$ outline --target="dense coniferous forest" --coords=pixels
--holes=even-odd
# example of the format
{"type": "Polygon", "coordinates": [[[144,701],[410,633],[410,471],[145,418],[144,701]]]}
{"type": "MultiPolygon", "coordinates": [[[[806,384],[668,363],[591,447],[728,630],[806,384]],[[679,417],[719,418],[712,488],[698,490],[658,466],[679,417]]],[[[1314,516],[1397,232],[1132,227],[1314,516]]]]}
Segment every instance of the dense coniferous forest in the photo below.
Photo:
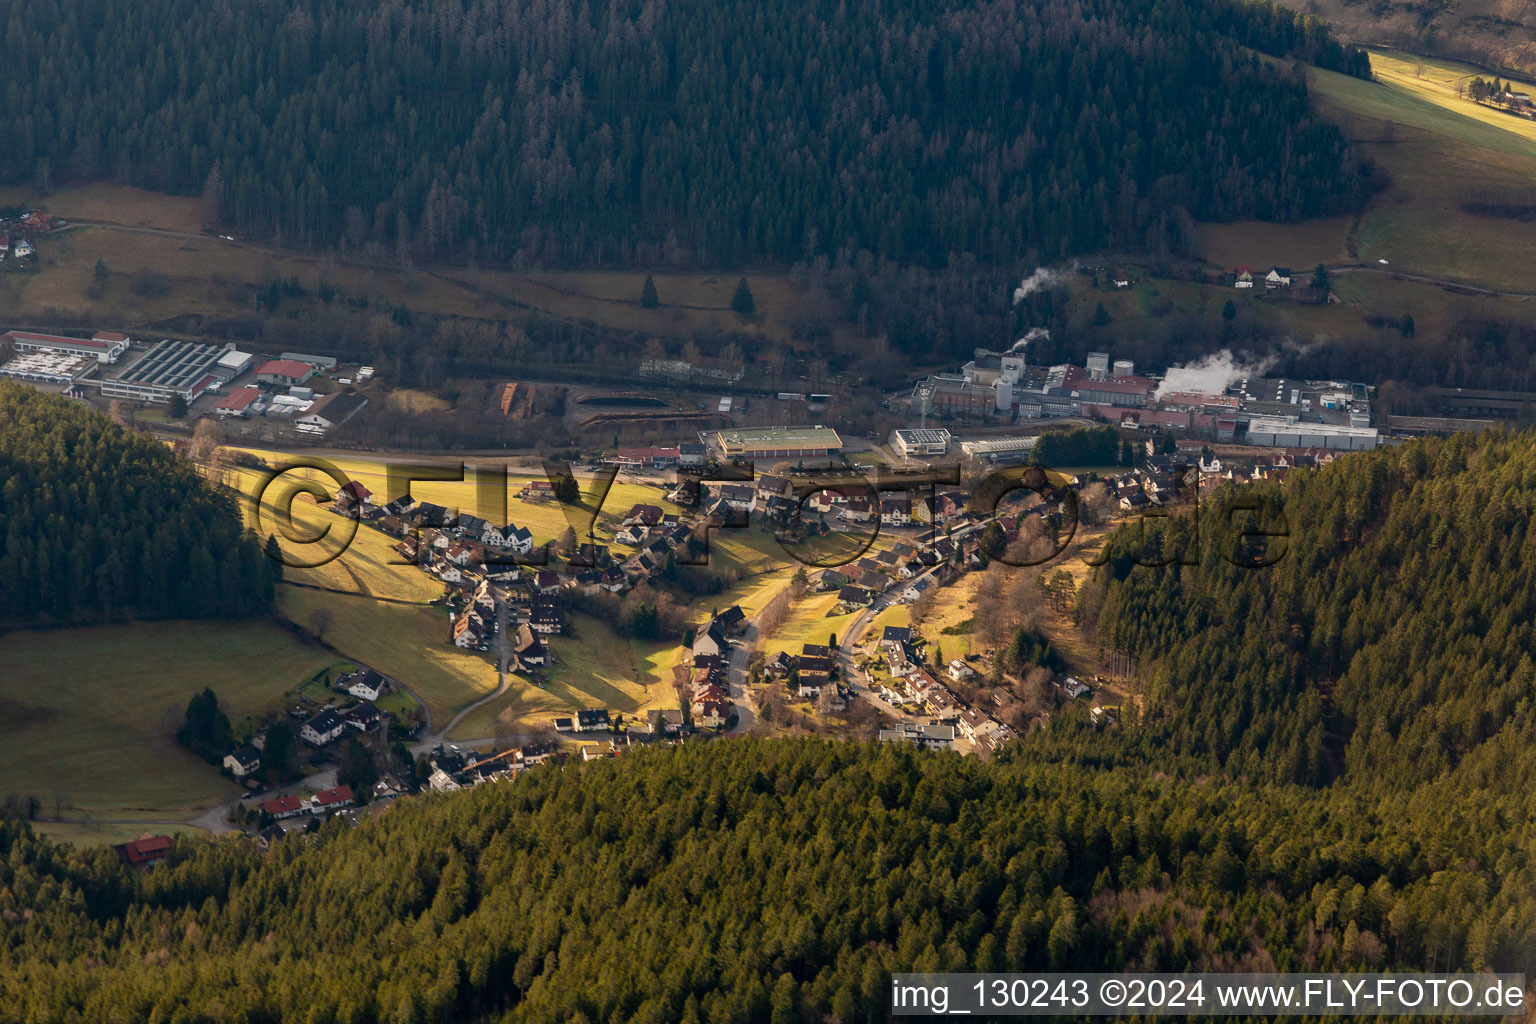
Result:
{"type": "Polygon", "coordinates": [[[1151,709],[1141,734],[1149,749],[1187,759],[1194,770],[1219,770],[1241,777],[1321,785],[1341,776],[1409,783],[1435,779],[1479,746],[1502,736],[1530,737],[1536,670],[1531,655],[1536,638],[1536,578],[1529,572],[1536,535],[1529,527],[1536,500],[1536,455],[1530,433],[1467,435],[1350,455],[1317,472],[1294,473],[1281,483],[1252,486],[1208,500],[1197,537],[1188,517],[1154,522],[1143,539],[1125,530],[1113,539],[1092,605],[1105,643],[1155,665],[1151,709]],[[1253,550],[1257,532],[1284,532],[1253,550]],[[1268,569],[1250,567],[1273,557],[1279,561],[1268,569]],[[1249,513],[1233,502],[1263,506],[1249,513]]]}
{"type": "Polygon", "coordinates": [[[269,608],[274,584],[271,564],[242,524],[234,499],[208,485],[189,462],[153,438],[131,433],[80,405],[6,380],[0,385],[0,625],[86,623],[127,619],[241,617],[269,608]]]}
{"type": "MultiPolygon", "coordinates": [[[[76,850],[38,840],[22,822],[0,822],[0,1001],[20,1020],[361,1021],[860,1021],[886,1016],[889,973],[896,970],[1536,970],[1536,834],[1530,646],[1536,578],[1524,569],[1536,501],[1536,436],[1464,436],[1353,457],[1252,490],[1264,522],[1209,518],[1197,566],[1138,566],[1129,529],[1082,598],[1085,612],[1113,642],[1130,647],[1152,668],[1146,714],[1127,709],[1114,729],[1093,726],[1080,704],[987,761],[901,747],[801,740],[694,743],[536,770],[514,781],[443,797],[410,798],[358,827],[332,824],[262,853],[243,843],[186,840],[166,867],[132,873],[104,849],[76,850]],[[1269,569],[1236,568],[1239,534],[1289,523],[1286,556],[1269,569]]],[[[1179,553],[1188,522],[1151,527],[1141,561],[1179,553]]]]}
{"type": "Polygon", "coordinates": [[[1331,42],[1321,24],[1260,0],[1200,3],[1147,0],[1000,0],[956,5],[924,0],[879,5],[683,0],[532,0],[522,3],[181,0],[43,0],[12,7],[0,38],[6,65],[27,70],[7,83],[0,176],[7,183],[108,179],[180,194],[202,194],[226,224],[293,243],[425,258],[513,258],[550,263],[780,264],[844,250],[937,267],[964,253],[987,265],[1050,258],[1113,244],[1138,248],[1186,233],[1191,219],[1295,219],[1343,212],[1363,189],[1338,130],[1308,114],[1304,85],[1255,51],[1368,74],[1366,55],[1331,42]]]}

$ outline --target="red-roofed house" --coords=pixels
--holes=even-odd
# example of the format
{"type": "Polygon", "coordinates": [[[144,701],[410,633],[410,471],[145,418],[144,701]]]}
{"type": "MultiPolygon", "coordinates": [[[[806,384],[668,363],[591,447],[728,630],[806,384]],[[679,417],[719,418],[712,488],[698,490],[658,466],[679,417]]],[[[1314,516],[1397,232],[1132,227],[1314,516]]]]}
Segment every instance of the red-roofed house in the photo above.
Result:
{"type": "Polygon", "coordinates": [[[263,812],[279,820],[294,817],[304,813],[304,807],[299,797],[292,794],[264,802],[260,807],[263,812]]]}
{"type": "Polygon", "coordinates": [[[260,383],[290,386],[302,384],[311,378],[316,370],[311,364],[289,359],[287,360],[273,360],[263,363],[256,371],[257,379],[260,383]]]}
{"type": "Polygon", "coordinates": [[[146,834],[138,839],[116,845],[114,849],[123,861],[133,867],[142,867],[167,857],[174,850],[175,841],[171,836],[146,834]]]}
{"type": "Polygon", "coordinates": [[[334,809],[351,805],[354,800],[354,794],[350,786],[343,785],[315,794],[310,801],[310,809],[312,813],[334,809]]]}

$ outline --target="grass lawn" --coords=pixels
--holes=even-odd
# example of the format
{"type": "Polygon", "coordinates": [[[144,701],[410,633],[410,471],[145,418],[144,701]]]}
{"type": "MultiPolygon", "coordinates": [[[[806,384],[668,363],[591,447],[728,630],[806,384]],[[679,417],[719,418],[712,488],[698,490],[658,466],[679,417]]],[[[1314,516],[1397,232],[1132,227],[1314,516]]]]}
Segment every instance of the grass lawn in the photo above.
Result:
{"type": "Polygon", "coordinates": [[[844,637],[848,627],[859,613],[834,614],[837,603],[837,591],[809,594],[793,606],[783,625],[770,637],[762,641],[761,648],[769,657],[780,650],[798,655],[805,643],[826,644],[830,634],[835,633],[841,641],[844,637]]]}
{"type": "Polygon", "coordinates": [[[453,713],[496,689],[498,680],[493,654],[463,650],[448,643],[448,615],[440,609],[389,603],[364,597],[346,596],[284,585],[278,587],[278,612],[287,619],[309,628],[318,609],[325,608],[331,617],[322,639],[347,657],[366,664],[399,681],[421,697],[431,713],[434,728],[441,728],[453,713]]]}
{"type": "Polygon", "coordinates": [[[571,615],[567,623],[571,635],[554,636],[548,641],[557,663],[547,671],[543,688],[520,676],[515,676],[509,693],[465,716],[447,739],[465,740],[492,737],[506,721],[540,725],[579,709],[595,707],[640,717],[653,708],[677,708],[677,698],[671,684],[670,668],[683,650],[675,644],[641,642],[622,637],[607,624],[587,616],[571,615]]]}
{"type": "Polygon", "coordinates": [[[921,628],[921,634],[929,643],[931,652],[935,647],[942,649],[945,661],[973,653],[974,636],[968,631],[960,634],[945,634],[945,627],[961,627],[975,614],[975,593],[982,574],[973,572],[966,574],[951,584],[938,589],[930,611],[921,628]]]}
{"type": "MultiPolygon", "coordinates": [[[[1491,79],[1494,75],[1468,64],[1432,58],[1420,58],[1406,54],[1369,49],[1372,70],[1378,80],[1464,116],[1536,141],[1536,122],[1513,116],[1499,109],[1476,102],[1458,93],[1458,87],[1465,89],[1476,76],[1491,79]]],[[[1513,81],[1513,92],[1536,93],[1536,85],[1529,81],[1513,81]]],[[[1500,73],[1499,78],[1508,81],[1508,77],[1500,73]]]]}
{"type": "Polygon", "coordinates": [[[173,737],[190,696],[210,686],[224,703],[232,722],[271,707],[282,695],[336,659],[331,653],[302,642],[273,622],[172,622],[17,633],[0,639],[0,792],[37,795],[51,816],[56,796],[66,807],[64,816],[183,818],[239,792],[212,767],[177,745],[173,737]]]}
{"type": "Polygon", "coordinates": [[[1391,173],[1391,184],[1373,200],[1359,227],[1355,242],[1360,259],[1372,265],[1382,258],[1407,272],[1448,277],[1516,291],[1533,291],[1526,268],[1536,261],[1536,232],[1528,223],[1467,213],[1461,204],[1482,195],[1527,195],[1536,181],[1536,126],[1458,99],[1447,88],[1444,70],[1423,79],[1403,72],[1401,62],[1373,53],[1382,81],[1368,82],[1317,69],[1309,70],[1309,86],[1320,114],[1340,125],[1348,139],[1391,173]]]}
{"type": "MultiPolygon", "coordinates": [[[[37,821],[31,824],[35,831],[52,839],[78,846],[112,845],[136,839],[146,834],[206,836],[206,832],[199,828],[183,825],[115,823],[82,823],[37,821]]],[[[52,807],[45,809],[45,813],[52,813],[52,807]]]]}

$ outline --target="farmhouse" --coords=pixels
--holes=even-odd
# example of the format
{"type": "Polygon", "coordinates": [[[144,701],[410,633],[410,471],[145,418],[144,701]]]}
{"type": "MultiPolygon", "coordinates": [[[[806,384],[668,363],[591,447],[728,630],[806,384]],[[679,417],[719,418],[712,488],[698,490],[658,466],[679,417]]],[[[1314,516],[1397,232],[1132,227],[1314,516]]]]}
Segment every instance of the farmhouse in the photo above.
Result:
{"type": "Polygon", "coordinates": [[[155,835],[146,833],[138,839],[116,845],[113,849],[126,864],[133,867],[145,867],[167,857],[175,849],[175,841],[172,837],[164,835],[155,835]]]}
{"type": "Polygon", "coordinates": [[[1291,288],[1292,278],[1290,269],[1276,266],[1269,271],[1265,278],[1266,289],[1283,288],[1291,288]]]}
{"type": "Polygon", "coordinates": [[[1235,279],[1235,287],[1239,289],[1251,289],[1253,286],[1253,275],[1249,267],[1238,267],[1234,273],[1235,279]]]}

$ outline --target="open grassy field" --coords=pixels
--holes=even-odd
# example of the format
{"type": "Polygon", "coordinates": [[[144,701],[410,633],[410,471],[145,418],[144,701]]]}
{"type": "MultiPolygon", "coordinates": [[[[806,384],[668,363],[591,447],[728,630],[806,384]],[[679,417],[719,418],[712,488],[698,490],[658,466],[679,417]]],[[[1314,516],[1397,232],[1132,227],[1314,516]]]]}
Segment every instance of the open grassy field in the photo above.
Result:
{"type": "Polygon", "coordinates": [[[568,621],[569,634],[548,638],[556,662],[547,672],[543,687],[516,675],[508,693],[465,716],[447,738],[454,741],[493,737],[516,724],[534,726],[547,725],[554,717],[570,714],[573,710],[596,707],[639,717],[654,708],[676,708],[678,704],[669,673],[683,649],[674,644],[643,642],[623,637],[605,623],[584,615],[571,615],[568,621]]]}
{"type": "Polygon", "coordinates": [[[741,274],[653,273],[662,307],[645,311],[638,306],[644,273],[591,271],[522,271],[423,266],[406,274],[387,255],[367,264],[274,248],[256,240],[225,241],[204,230],[202,202],[195,198],[163,195],[105,183],[63,186],[44,196],[28,186],[0,189],[0,203],[43,207],[69,220],[105,222],[76,227],[41,241],[38,273],[0,275],[0,296],[19,316],[52,308],[90,314],[101,320],[127,323],[161,318],[190,310],[225,314],[253,308],[253,298],[244,285],[263,284],[274,276],[295,278],[312,292],[325,280],[346,294],[385,297],[424,312],[499,320],[530,308],[555,316],[662,336],[686,336],[699,329],[722,329],[790,340],[806,289],[787,274],[747,273],[758,313],[747,321],[730,310],[730,299],[741,274]],[[132,274],[145,267],[169,277],[173,290],[165,296],[137,295],[130,288],[132,274]],[[97,260],[107,263],[113,277],[97,297],[88,293],[97,260]]]}
{"type": "MultiPolygon", "coordinates": [[[[1495,108],[1474,102],[1464,95],[1467,85],[1475,76],[1490,80],[1495,75],[1469,64],[1433,58],[1425,58],[1373,48],[1369,50],[1373,72],[1378,80],[1402,89],[1462,115],[1536,141],[1536,121],[1519,118],[1495,108]]],[[[1500,74],[1501,80],[1512,82],[1512,91],[1536,94],[1536,85],[1530,80],[1512,80],[1500,74]]]]}
{"type": "Polygon", "coordinates": [[[837,595],[835,591],[808,595],[793,606],[783,625],[770,637],[762,640],[760,647],[769,657],[780,650],[799,655],[804,643],[826,644],[830,634],[836,634],[840,640],[845,637],[848,627],[859,613],[835,614],[837,595]]]}
{"type": "Polygon", "coordinates": [[[450,644],[448,614],[435,608],[388,603],[374,599],[280,585],[278,596],[278,614],[306,628],[312,628],[317,610],[324,609],[330,618],[323,633],[324,642],[346,655],[400,681],[420,697],[430,711],[435,728],[440,728],[454,712],[497,689],[498,679],[493,654],[462,650],[450,644]]]}
{"type": "Polygon", "coordinates": [[[57,631],[17,632],[0,639],[0,792],[37,795],[51,817],[56,799],[64,808],[64,817],[185,817],[239,792],[217,770],[177,745],[173,737],[190,696],[210,686],[226,705],[232,722],[270,707],[286,692],[334,660],[334,655],[269,622],[164,622],[57,631]]]}
{"type": "Polygon", "coordinates": [[[1386,258],[1389,265],[1409,272],[1446,277],[1512,291],[1536,292],[1528,269],[1536,259],[1536,232],[1529,223],[1467,213],[1461,205],[1479,194],[1527,194],[1536,181],[1536,137],[1528,125],[1506,116],[1509,126],[1491,124],[1477,106],[1446,93],[1442,84],[1412,76],[1389,76],[1385,67],[1382,82],[1367,82],[1312,68],[1308,80],[1320,114],[1339,124],[1351,142],[1390,172],[1392,184],[1374,199],[1356,231],[1356,252],[1369,265],[1386,258]]]}
{"type": "Polygon", "coordinates": [[[138,824],[123,822],[96,822],[88,823],[36,821],[31,824],[35,831],[54,840],[80,846],[113,845],[139,838],[147,833],[174,836],[185,835],[202,836],[207,834],[202,829],[186,825],[148,824],[138,824]]]}
{"type": "MultiPolygon", "coordinates": [[[[1536,124],[1457,96],[1456,87],[1478,73],[1472,66],[1372,49],[1370,58],[1378,80],[1370,82],[1314,68],[1308,70],[1308,83],[1317,113],[1338,125],[1357,150],[1377,162],[1390,176],[1390,185],[1375,197],[1357,225],[1347,217],[1288,225],[1251,222],[1199,225],[1197,235],[1198,254],[1219,267],[1287,265],[1297,272],[1318,264],[1358,260],[1422,275],[1448,278],[1507,291],[1536,292],[1528,269],[1536,255],[1536,232],[1529,223],[1467,213],[1461,205],[1477,195],[1527,195],[1536,184],[1536,124]]],[[[1412,285],[1413,290],[1432,290],[1432,286],[1412,285]]]]}

